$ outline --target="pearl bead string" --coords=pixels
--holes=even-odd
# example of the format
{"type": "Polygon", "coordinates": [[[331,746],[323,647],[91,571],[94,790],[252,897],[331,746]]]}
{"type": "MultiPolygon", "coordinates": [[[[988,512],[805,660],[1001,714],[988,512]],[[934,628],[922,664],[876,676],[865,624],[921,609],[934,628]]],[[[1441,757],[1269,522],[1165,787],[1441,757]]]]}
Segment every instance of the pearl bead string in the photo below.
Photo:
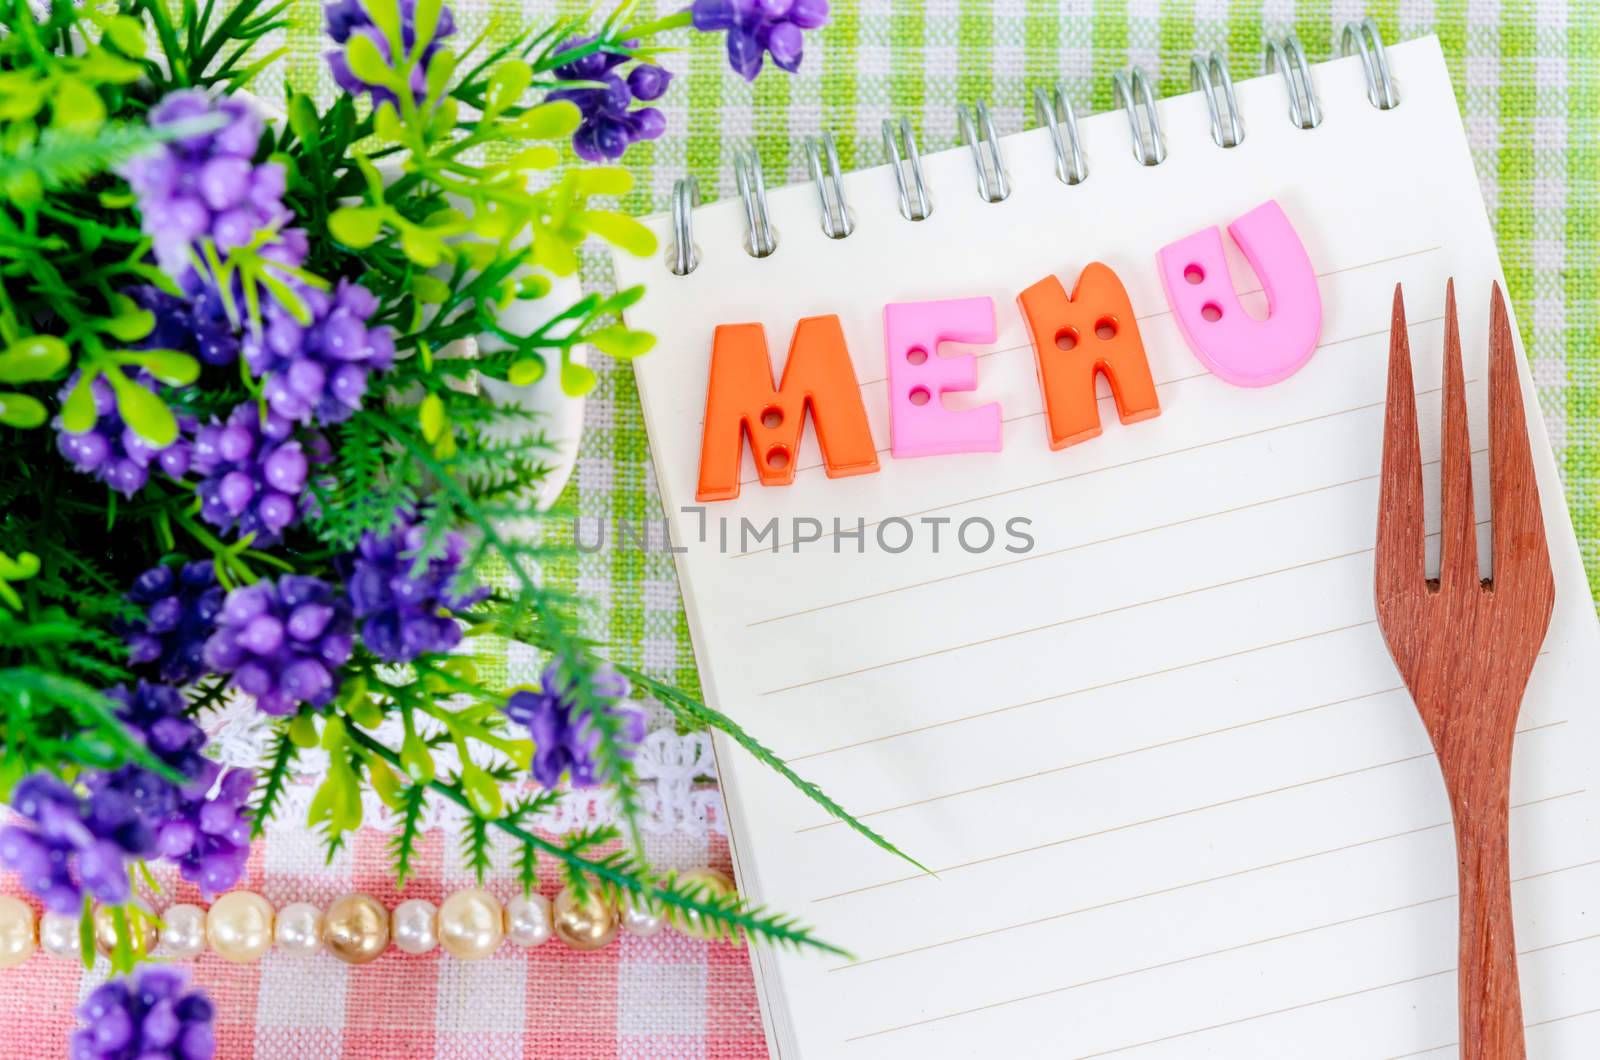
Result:
{"type": "MultiPolygon", "coordinates": [[[[440,948],[460,960],[478,960],[491,956],[505,941],[529,949],[555,938],[577,951],[600,950],[623,931],[636,936],[653,936],[669,925],[668,917],[628,901],[617,906],[592,891],[582,900],[568,887],[552,900],[538,894],[518,895],[503,904],[483,888],[471,887],[452,893],[437,906],[427,900],[407,899],[389,911],[377,898],[358,892],[340,896],[324,911],[307,902],[292,902],[276,910],[261,894],[243,890],[224,893],[207,909],[188,903],[172,904],[160,914],[160,923],[145,921],[145,949],[155,957],[179,960],[196,958],[208,948],[234,964],[255,962],[273,948],[290,955],[309,956],[324,950],[350,965],[367,964],[393,948],[409,954],[425,954],[440,948]]],[[[15,897],[0,897],[0,969],[24,962],[37,948],[60,958],[81,959],[80,917],[48,911],[36,920],[31,906],[15,897]]],[[[678,880],[716,897],[735,893],[732,881],[718,870],[703,868],[680,874],[678,880]]],[[[96,948],[104,955],[116,944],[116,930],[109,910],[97,909],[94,918],[96,948]]],[[[689,937],[713,938],[697,913],[679,914],[672,926],[689,937]]]]}

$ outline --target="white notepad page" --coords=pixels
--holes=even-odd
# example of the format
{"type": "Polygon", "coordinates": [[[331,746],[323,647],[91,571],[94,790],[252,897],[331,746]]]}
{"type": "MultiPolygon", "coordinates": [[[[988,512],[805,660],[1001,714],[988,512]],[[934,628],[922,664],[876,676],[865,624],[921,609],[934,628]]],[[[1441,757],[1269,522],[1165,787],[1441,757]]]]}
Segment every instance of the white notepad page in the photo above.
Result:
{"type": "MultiPolygon", "coordinates": [[[[769,195],[780,246],[765,260],[747,256],[738,197],[694,211],[700,266],[680,278],[660,259],[618,261],[619,282],[649,287],[628,322],[661,338],[636,372],[696,650],[707,699],[928,867],[934,879],[868,844],[729,742],[717,741],[740,884],[747,898],[799,916],[859,961],[753,949],[772,1054],[795,1058],[1094,1057],[1352,1058],[1456,1055],[1456,872],[1446,795],[1428,740],[1374,624],[1373,557],[1391,292],[1402,280],[1410,317],[1431,524],[1437,529],[1438,407],[1445,280],[1458,284],[1480,519],[1488,520],[1485,389],[1489,291],[1501,273],[1439,45],[1430,38],[1389,49],[1403,103],[1387,113],[1368,104],[1358,59],[1314,67],[1325,120],[1314,132],[1292,127],[1278,76],[1238,84],[1246,140],[1218,149],[1197,94],[1160,103],[1170,158],[1154,169],[1136,165],[1120,111],[1080,122],[1091,175],[1075,188],[1059,183],[1042,129],[1003,140],[1013,194],[1000,205],[980,201],[965,147],[924,158],[933,217],[904,221],[887,167],[845,176],[855,234],[826,239],[809,182],[769,195]],[[880,453],[878,474],[828,479],[809,423],[792,486],[762,488],[747,451],[740,498],[693,512],[713,330],[719,323],[762,322],[777,375],[800,317],[839,315],[880,453]],[[1225,224],[1271,197],[1283,204],[1321,275],[1323,344],[1303,370],[1276,386],[1242,390],[1208,374],[1181,340],[1157,278],[1157,249],[1206,226],[1225,224]],[[1102,437],[1052,452],[1016,294],[1052,272],[1068,288],[1093,260],[1111,264],[1129,290],[1162,404],[1159,418],[1122,427],[1104,395],[1102,437]],[[1002,403],[1004,451],[906,460],[889,456],[882,313],[885,302],[992,296],[999,339],[978,354],[978,390],[949,404],[1002,403]],[[949,540],[964,519],[1031,518],[1032,552],[966,552],[949,540]],[[791,547],[795,517],[868,524],[864,555],[853,539],[791,547]],[[917,532],[907,552],[885,553],[874,528],[900,516],[917,532]],[[784,530],[740,555],[740,519],[759,527],[776,516],[784,530]],[[949,517],[934,555],[926,519],[949,517]]],[[[1554,619],[1520,717],[1512,796],[1513,893],[1530,1057],[1600,1056],[1600,799],[1592,764],[1600,745],[1600,632],[1542,422],[1530,423],[1558,590],[1554,619]]],[[[1238,291],[1260,287],[1226,238],[1238,291]]],[[[670,221],[651,222],[669,249],[670,221]]]]}

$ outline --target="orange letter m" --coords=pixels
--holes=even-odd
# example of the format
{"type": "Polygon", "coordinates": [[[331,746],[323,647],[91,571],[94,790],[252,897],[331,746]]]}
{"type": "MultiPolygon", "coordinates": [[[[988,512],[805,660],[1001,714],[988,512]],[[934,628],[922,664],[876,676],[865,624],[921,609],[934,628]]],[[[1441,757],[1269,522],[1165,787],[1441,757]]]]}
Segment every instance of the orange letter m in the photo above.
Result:
{"type": "Polygon", "coordinates": [[[699,501],[731,500],[739,495],[743,438],[749,437],[761,483],[770,487],[792,483],[807,409],[814,419],[828,477],[872,473],[879,467],[862,400],[838,317],[830,315],[804,318],[797,324],[780,386],[775,390],[764,330],[759,323],[721,325],[716,328],[708,383],[705,423],[697,495],[699,501]]]}

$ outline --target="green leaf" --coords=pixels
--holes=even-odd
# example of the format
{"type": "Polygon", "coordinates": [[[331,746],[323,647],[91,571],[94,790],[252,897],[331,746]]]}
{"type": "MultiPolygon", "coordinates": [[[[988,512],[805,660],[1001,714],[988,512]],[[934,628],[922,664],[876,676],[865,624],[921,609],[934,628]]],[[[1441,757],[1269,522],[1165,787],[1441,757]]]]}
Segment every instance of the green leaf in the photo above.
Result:
{"type": "Polygon", "coordinates": [[[512,156],[508,161],[508,166],[516,171],[535,170],[544,170],[553,168],[559,163],[560,155],[558,149],[545,145],[537,145],[525,149],[512,156]]]}
{"type": "MultiPolygon", "coordinates": [[[[486,95],[486,110],[492,114],[498,113],[516,104],[532,82],[532,68],[528,63],[515,59],[500,62],[490,75],[486,95]]],[[[574,106],[568,101],[566,106],[574,106]]]]}
{"type": "Polygon", "coordinates": [[[497,783],[485,771],[473,764],[464,762],[461,780],[462,787],[475,813],[488,820],[499,818],[504,812],[503,796],[497,783]]]}
{"type": "Polygon", "coordinates": [[[383,207],[343,207],[333,212],[328,219],[329,229],[339,242],[354,249],[366,248],[376,241],[382,229],[386,213],[383,207]]]}
{"type": "Polygon", "coordinates": [[[288,110],[288,122],[291,129],[309,151],[315,151],[320,141],[319,121],[315,104],[311,97],[300,93],[295,93],[290,100],[288,110]]]}
{"type": "Polygon", "coordinates": [[[403,741],[399,757],[400,764],[409,778],[417,784],[427,784],[435,779],[435,764],[427,744],[413,732],[408,732],[403,741]]]}
{"type": "Polygon", "coordinates": [[[571,170],[569,175],[575,189],[582,194],[593,195],[622,195],[632,189],[634,181],[630,172],[622,167],[614,166],[586,166],[571,170]]]}
{"type": "Polygon", "coordinates": [[[25,551],[18,554],[14,559],[4,553],[0,553],[0,577],[8,581],[17,581],[29,579],[37,575],[41,567],[40,558],[34,553],[25,551]]]}
{"type": "Polygon", "coordinates": [[[98,93],[90,85],[75,77],[64,77],[57,81],[56,90],[52,100],[53,115],[52,126],[83,132],[93,132],[104,124],[106,116],[105,106],[98,93]]]}
{"type": "Polygon", "coordinates": [[[87,368],[83,372],[63,403],[61,416],[63,429],[72,433],[83,433],[93,428],[98,418],[92,390],[92,382],[100,374],[97,369],[87,368]]]}
{"type": "Polygon", "coordinates": [[[31,429],[40,426],[46,421],[48,414],[46,407],[37,399],[29,395],[13,392],[0,391],[0,424],[21,429],[31,429]]]}
{"type": "Polygon", "coordinates": [[[589,231],[626,252],[642,257],[653,255],[658,247],[658,240],[652,231],[637,220],[624,214],[610,211],[589,211],[584,214],[584,223],[589,231]]]}
{"type": "Polygon", "coordinates": [[[537,355],[515,361],[511,365],[508,372],[508,380],[511,384],[519,386],[530,385],[537,382],[545,376],[545,364],[542,358],[537,355]]]}
{"type": "Polygon", "coordinates": [[[178,429],[176,418],[159,396],[148,389],[128,380],[119,371],[111,371],[106,374],[116,393],[118,411],[127,425],[152,446],[164,447],[176,440],[178,429]]]}
{"type": "Polygon", "coordinates": [[[362,6],[390,44],[391,54],[399,56],[403,47],[402,28],[402,18],[397,0],[364,0],[362,6]]]}
{"type": "Polygon", "coordinates": [[[381,140],[388,142],[398,142],[403,139],[405,132],[403,124],[395,106],[386,101],[374,111],[374,134],[381,140]]]}
{"type": "Polygon", "coordinates": [[[647,332],[631,330],[621,325],[613,325],[591,332],[587,337],[588,341],[603,352],[619,359],[633,359],[646,353],[655,346],[655,337],[647,332]]]}
{"type": "Polygon", "coordinates": [[[154,314],[148,310],[134,308],[102,321],[102,330],[123,342],[135,342],[146,337],[153,331],[155,324],[154,314]]]}
{"type": "Polygon", "coordinates": [[[401,231],[401,249],[411,261],[425,268],[431,268],[439,263],[444,256],[445,248],[443,241],[439,238],[420,226],[408,224],[401,231]]]}
{"type": "Polygon", "coordinates": [[[457,66],[457,59],[453,52],[446,49],[436,53],[428,66],[425,86],[428,100],[437,100],[444,97],[457,66]]]}
{"type": "Polygon", "coordinates": [[[48,380],[59,374],[70,361],[70,352],[65,342],[58,337],[46,335],[34,335],[23,338],[0,353],[0,382],[16,384],[48,380]]]}
{"type": "Polygon", "coordinates": [[[449,285],[436,277],[425,273],[419,273],[412,278],[412,292],[422,302],[432,304],[441,304],[450,297],[451,291],[449,285]]]}
{"type": "Polygon", "coordinates": [[[290,720],[287,730],[287,737],[295,747],[306,749],[315,748],[320,742],[320,736],[316,728],[314,713],[303,710],[290,720]]]}
{"type": "Polygon", "coordinates": [[[517,122],[517,134],[528,139],[563,139],[571,136],[581,122],[582,114],[578,107],[567,99],[544,102],[526,111],[517,122]]]}
{"type": "MultiPolygon", "coordinates": [[[[352,74],[359,79],[368,83],[392,88],[399,87],[397,75],[371,38],[361,34],[351,34],[346,45],[346,59],[352,74]]],[[[384,0],[378,0],[368,5],[369,10],[383,5],[384,0]]]]}
{"type": "Polygon", "coordinates": [[[126,15],[113,15],[103,22],[104,39],[108,41],[119,51],[131,58],[142,58],[146,53],[146,43],[143,24],[136,18],[126,15]]]}
{"type": "Polygon", "coordinates": [[[529,272],[518,281],[518,297],[522,299],[536,300],[545,297],[553,287],[550,278],[538,272],[529,272]]]}
{"type": "Polygon", "coordinates": [[[596,374],[584,365],[568,361],[561,366],[560,383],[564,393],[572,397],[581,397],[590,392],[596,384],[596,374]]]}
{"type": "Polygon", "coordinates": [[[443,400],[436,394],[430,393],[422,401],[418,409],[419,423],[423,437],[430,443],[437,442],[448,429],[449,423],[443,400]]]}
{"type": "Polygon", "coordinates": [[[198,380],[201,365],[193,356],[172,350],[156,349],[141,351],[122,351],[118,356],[120,360],[142,366],[161,382],[173,386],[185,386],[198,380]]]}
{"type": "Polygon", "coordinates": [[[19,122],[31,119],[44,105],[46,98],[45,83],[22,71],[9,71],[4,74],[5,80],[0,82],[0,120],[19,122]]]}
{"type": "Polygon", "coordinates": [[[414,41],[413,54],[420,57],[426,47],[434,40],[442,6],[442,0],[416,0],[414,12],[414,41]]]}

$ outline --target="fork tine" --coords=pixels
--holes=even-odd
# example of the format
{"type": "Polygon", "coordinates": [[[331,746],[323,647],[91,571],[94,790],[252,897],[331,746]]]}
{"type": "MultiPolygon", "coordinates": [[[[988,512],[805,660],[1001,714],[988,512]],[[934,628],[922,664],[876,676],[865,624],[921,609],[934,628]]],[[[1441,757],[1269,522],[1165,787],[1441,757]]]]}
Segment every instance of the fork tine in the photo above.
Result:
{"type": "Polygon", "coordinates": [[[1497,589],[1532,593],[1543,579],[1548,597],[1553,595],[1553,584],[1540,503],[1533,467],[1513,339],[1501,288],[1495,282],[1491,306],[1489,404],[1490,414],[1490,460],[1494,582],[1497,589]]]}
{"type": "Polygon", "coordinates": [[[1443,591],[1478,583],[1476,532],[1471,473],[1471,453],[1465,399],[1461,349],[1453,279],[1447,285],[1443,382],[1441,444],[1441,487],[1442,503],[1440,584],[1443,591]]]}
{"type": "Polygon", "coordinates": [[[1396,284],[1393,301],[1376,554],[1376,589],[1380,618],[1388,605],[1419,596],[1425,588],[1425,539],[1421,467],[1408,333],[1401,285],[1396,284]]]}

